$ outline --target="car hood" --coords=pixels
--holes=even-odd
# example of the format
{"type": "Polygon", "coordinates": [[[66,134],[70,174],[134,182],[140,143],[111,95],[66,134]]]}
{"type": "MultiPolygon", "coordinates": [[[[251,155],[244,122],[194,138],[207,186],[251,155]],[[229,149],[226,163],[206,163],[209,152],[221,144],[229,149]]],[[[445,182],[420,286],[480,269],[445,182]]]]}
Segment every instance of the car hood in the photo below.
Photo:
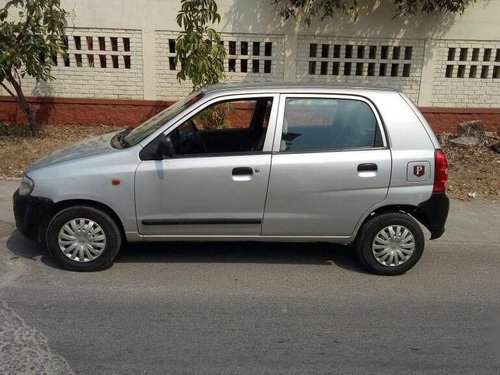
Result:
{"type": "Polygon", "coordinates": [[[26,173],[45,167],[56,164],[92,156],[100,155],[116,151],[110,144],[111,139],[120,131],[118,131],[91,138],[68,145],[45,156],[33,163],[31,166],[26,169],[26,173]]]}

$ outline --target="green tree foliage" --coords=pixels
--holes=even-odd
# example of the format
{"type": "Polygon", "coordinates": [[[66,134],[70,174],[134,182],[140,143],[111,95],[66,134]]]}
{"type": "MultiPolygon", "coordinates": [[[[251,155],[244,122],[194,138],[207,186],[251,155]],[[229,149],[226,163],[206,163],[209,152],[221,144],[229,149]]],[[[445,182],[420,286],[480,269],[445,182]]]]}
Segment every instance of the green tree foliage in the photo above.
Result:
{"type": "MultiPolygon", "coordinates": [[[[318,15],[322,20],[330,17],[339,12],[351,14],[357,17],[357,12],[359,4],[359,0],[272,0],[278,6],[278,10],[281,16],[285,19],[293,18],[300,14],[304,15],[304,19],[307,25],[310,25],[311,18],[318,15]]],[[[395,16],[407,16],[415,14],[419,12],[425,13],[442,12],[463,13],[467,6],[477,0],[392,0],[395,7],[395,16]]]]}
{"type": "Polygon", "coordinates": [[[63,38],[67,12],[60,6],[60,0],[11,0],[5,2],[5,6],[0,9],[0,85],[15,99],[22,110],[28,118],[32,135],[36,135],[38,131],[38,124],[22,90],[21,81],[26,75],[34,78],[38,81],[46,81],[54,79],[51,75],[52,58],[64,52],[63,38]]]}
{"type": "Polygon", "coordinates": [[[177,16],[177,24],[183,29],[176,43],[176,63],[180,63],[180,70],[177,75],[180,82],[190,78],[193,85],[193,89],[197,89],[204,85],[217,83],[224,78],[224,68],[223,61],[226,56],[226,52],[222,43],[220,35],[210,26],[220,22],[221,18],[218,12],[217,5],[215,0],[181,0],[181,8],[177,16]]]}

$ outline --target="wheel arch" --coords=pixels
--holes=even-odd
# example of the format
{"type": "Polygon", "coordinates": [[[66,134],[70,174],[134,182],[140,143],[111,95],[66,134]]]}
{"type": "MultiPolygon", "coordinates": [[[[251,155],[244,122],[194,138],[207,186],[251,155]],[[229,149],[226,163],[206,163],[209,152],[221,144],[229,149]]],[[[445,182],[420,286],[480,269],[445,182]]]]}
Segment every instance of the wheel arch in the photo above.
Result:
{"type": "Polygon", "coordinates": [[[116,212],[112,208],[107,205],[97,201],[85,199],[70,199],[57,202],[54,205],[43,221],[42,225],[40,225],[38,238],[41,243],[45,243],[47,229],[50,222],[57,214],[63,210],[71,207],[80,206],[86,206],[101,210],[110,216],[115,222],[119,228],[122,239],[125,239],[125,232],[123,224],[116,212]]]}
{"type": "Polygon", "coordinates": [[[367,222],[371,220],[375,217],[385,213],[394,212],[400,212],[404,213],[413,217],[428,229],[430,230],[430,223],[427,215],[423,209],[418,206],[411,205],[397,204],[392,204],[379,207],[375,209],[368,214],[357,228],[356,239],[362,228],[367,222]]]}

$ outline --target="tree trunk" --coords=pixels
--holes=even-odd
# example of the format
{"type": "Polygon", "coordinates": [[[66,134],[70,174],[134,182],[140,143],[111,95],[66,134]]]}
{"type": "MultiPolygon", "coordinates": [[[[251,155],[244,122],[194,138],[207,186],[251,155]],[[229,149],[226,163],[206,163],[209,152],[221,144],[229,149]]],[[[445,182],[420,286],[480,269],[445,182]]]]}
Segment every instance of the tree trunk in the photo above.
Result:
{"type": "Polygon", "coordinates": [[[38,123],[29,103],[27,101],[22,90],[18,94],[17,98],[19,105],[25,114],[28,119],[30,128],[31,134],[34,137],[38,135],[39,129],[38,123]]]}
{"type": "Polygon", "coordinates": [[[11,84],[15,91],[15,94],[2,83],[2,86],[8,91],[11,96],[15,98],[19,106],[28,119],[31,133],[32,136],[37,136],[39,128],[38,123],[29,103],[27,101],[20,84],[14,77],[11,72],[7,72],[5,79],[11,84]]]}

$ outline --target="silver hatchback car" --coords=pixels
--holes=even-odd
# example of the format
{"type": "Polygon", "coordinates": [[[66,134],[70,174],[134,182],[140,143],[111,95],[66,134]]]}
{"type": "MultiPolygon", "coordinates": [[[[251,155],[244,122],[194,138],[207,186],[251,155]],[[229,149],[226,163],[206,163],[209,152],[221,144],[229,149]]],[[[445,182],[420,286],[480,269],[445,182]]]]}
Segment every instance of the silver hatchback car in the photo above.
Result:
{"type": "Polygon", "coordinates": [[[41,159],[28,168],[13,199],[18,231],[45,244],[51,254],[66,270],[95,271],[111,265],[123,242],[197,240],[204,241],[314,241],[353,244],[363,264],[372,272],[385,275],[401,274],[416,264],[424,250],[424,234],[419,223],[429,229],[431,240],[443,235],[449,204],[445,192],[447,161],[431,128],[413,103],[401,92],[385,89],[280,84],[276,85],[231,85],[208,87],[177,102],[136,128],[101,136],[68,146],[41,159]]]}

